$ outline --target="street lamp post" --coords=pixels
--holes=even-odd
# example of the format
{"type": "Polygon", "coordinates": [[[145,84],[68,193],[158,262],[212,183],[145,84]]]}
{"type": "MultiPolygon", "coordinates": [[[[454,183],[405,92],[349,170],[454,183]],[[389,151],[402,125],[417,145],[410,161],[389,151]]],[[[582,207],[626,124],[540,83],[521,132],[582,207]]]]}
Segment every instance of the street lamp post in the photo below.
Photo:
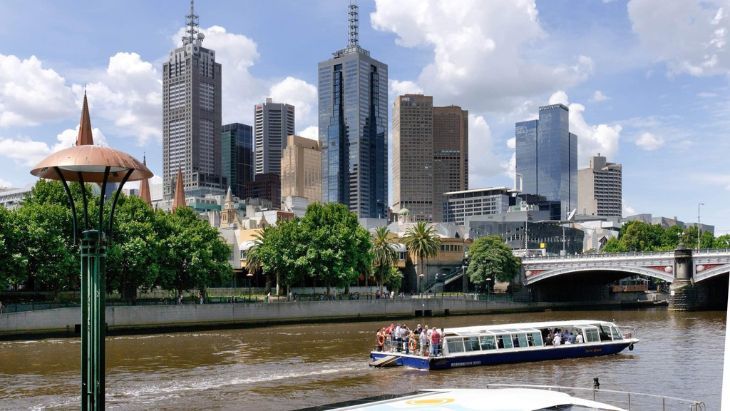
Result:
{"type": "Polygon", "coordinates": [[[105,266],[107,242],[111,243],[114,213],[119,196],[125,183],[152,177],[150,170],[142,163],[125,153],[109,148],[94,145],[86,95],[84,95],[82,114],[76,145],[49,155],[31,170],[32,175],[41,178],[61,181],[67,196],[72,213],[73,241],[76,242],[78,222],[74,200],[67,181],[75,181],[80,184],[82,195],[82,228],[80,249],[81,259],[81,361],[82,384],[81,389],[81,410],[103,410],[105,406],[105,295],[106,291],[105,278],[105,266]],[[98,183],[101,189],[97,226],[89,217],[86,183],[98,183]],[[113,198],[108,220],[104,222],[104,206],[107,183],[120,183],[113,198]]]}
{"type": "Polygon", "coordinates": [[[701,242],[700,244],[701,236],[701,220],[700,216],[701,208],[704,204],[703,202],[699,202],[697,207],[698,211],[697,228],[698,233],[697,236],[697,250],[699,251],[700,250],[701,242]]]}

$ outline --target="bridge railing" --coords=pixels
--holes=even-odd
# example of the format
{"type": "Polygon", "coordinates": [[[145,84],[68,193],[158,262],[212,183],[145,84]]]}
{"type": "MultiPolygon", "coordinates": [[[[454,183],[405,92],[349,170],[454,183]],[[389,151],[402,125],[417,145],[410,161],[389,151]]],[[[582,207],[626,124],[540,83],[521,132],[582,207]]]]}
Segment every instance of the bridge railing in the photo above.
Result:
{"type": "Polygon", "coordinates": [[[556,260],[584,259],[609,258],[623,258],[646,257],[674,257],[674,253],[671,251],[662,251],[660,252],[636,252],[614,253],[603,253],[581,254],[558,256],[528,256],[522,257],[522,261],[556,260]]]}
{"type": "Polygon", "coordinates": [[[730,254],[730,249],[722,248],[724,249],[702,249],[693,251],[693,255],[697,255],[716,254],[730,254]]]}

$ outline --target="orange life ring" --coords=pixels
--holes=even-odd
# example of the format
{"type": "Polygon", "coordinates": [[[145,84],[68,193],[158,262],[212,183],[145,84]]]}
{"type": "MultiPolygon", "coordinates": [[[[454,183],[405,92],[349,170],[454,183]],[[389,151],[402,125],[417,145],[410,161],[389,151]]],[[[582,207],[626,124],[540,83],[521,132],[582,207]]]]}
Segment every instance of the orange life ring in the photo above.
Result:
{"type": "Polygon", "coordinates": [[[409,345],[410,351],[411,351],[415,352],[417,347],[417,343],[416,339],[410,339],[409,345]]]}
{"type": "Polygon", "coordinates": [[[380,346],[384,345],[385,341],[385,336],[381,333],[380,332],[377,336],[377,341],[379,346],[380,346]]]}

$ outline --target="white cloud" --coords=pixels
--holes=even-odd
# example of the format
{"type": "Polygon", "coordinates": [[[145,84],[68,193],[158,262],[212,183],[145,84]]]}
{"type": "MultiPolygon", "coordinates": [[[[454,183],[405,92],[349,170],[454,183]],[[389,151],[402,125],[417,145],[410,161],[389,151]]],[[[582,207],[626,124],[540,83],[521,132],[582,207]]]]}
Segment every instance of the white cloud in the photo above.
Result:
{"type": "Polygon", "coordinates": [[[494,154],[494,139],[489,125],[483,116],[470,114],[468,119],[469,125],[469,172],[470,186],[479,186],[484,184],[488,178],[495,176],[505,171],[505,164],[494,154]]]}
{"type": "Polygon", "coordinates": [[[298,135],[304,137],[309,138],[314,140],[318,140],[319,136],[318,131],[318,127],[316,126],[310,126],[299,132],[298,135]]]}
{"type": "Polygon", "coordinates": [[[419,85],[412,81],[402,81],[391,79],[389,82],[389,87],[390,101],[394,101],[397,96],[408,94],[423,94],[424,92],[422,88],[419,85]]]}
{"type": "Polygon", "coordinates": [[[623,205],[623,208],[622,213],[623,217],[627,217],[629,216],[636,215],[637,213],[636,209],[627,204],[625,200],[622,201],[623,205]]]}
{"type": "Polygon", "coordinates": [[[596,90],[593,94],[590,101],[598,103],[598,102],[602,102],[607,100],[610,98],[601,91],[600,90],[596,90]]]}
{"type": "Polygon", "coordinates": [[[514,150],[516,146],[516,138],[514,137],[510,138],[506,141],[506,143],[507,147],[514,150]]]}
{"type": "MultiPolygon", "coordinates": [[[[97,117],[108,121],[122,133],[134,136],[139,145],[143,145],[151,138],[159,140],[161,136],[161,75],[150,62],[144,61],[138,53],[118,52],[109,58],[108,64],[104,72],[96,72],[96,80],[86,86],[92,120],[97,117]]],[[[72,89],[79,95],[83,93],[83,87],[75,84],[72,89]]]]}
{"type": "Polygon", "coordinates": [[[547,37],[541,28],[535,3],[530,0],[513,1],[509,0],[484,2],[476,0],[449,2],[433,0],[406,0],[398,1],[376,0],[376,9],[370,16],[374,29],[397,34],[396,43],[404,47],[413,48],[419,47],[433,50],[433,61],[421,70],[417,84],[444,102],[452,101],[479,113],[487,110],[508,111],[523,102],[526,97],[546,92],[554,87],[567,87],[582,81],[592,72],[593,64],[590,58],[579,55],[574,65],[548,65],[526,59],[530,46],[547,37]]]}
{"type": "Polygon", "coordinates": [[[730,174],[706,173],[694,173],[690,175],[692,179],[696,184],[711,186],[717,189],[717,186],[721,186],[725,190],[730,191],[730,174]]]}
{"type": "Polygon", "coordinates": [[[663,138],[655,135],[649,132],[643,132],[634,143],[640,148],[647,151],[653,151],[663,146],[665,142],[663,138]]]}
{"type": "Polygon", "coordinates": [[[313,127],[317,122],[317,88],[303,80],[292,77],[286,77],[285,79],[271,86],[269,94],[273,101],[291,104],[295,106],[295,119],[298,130],[303,130],[313,127]]]}
{"type": "Polygon", "coordinates": [[[9,182],[5,180],[1,179],[0,180],[0,188],[10,188],[14,186],[9,182]]]}
{"type": "MultiPolygon", "coordinates": [[[[0,138],[0,156],[7,157],[24,166],[34,166],[51,153],[73,146],[76,140],[78,132],[78,125],[76,129],[67,129],[58,134],[56,138],[56,143],[51,147],[47,143],[30,139],[25,137],[15,138],[0,138]]],[[[105,146],[107,145],[106,138],[99,128],[92,129],[95,144],[105,146]]]]}
{"type": "Polygon", "coordinates": [[[694,76],[698,76],[730,73],[730,53],[728,49],[727,38],[730,27],[730,21],[726,15],[727,1],[720,0],[694,1],[632,0],[628,3],[628,14],[634,31],[647,52],[657,60],[666,62],[671,74],[686,73],[694,76]]]}
{"type": "Polygon", "coordinates": [[[568,106],[569,110],[569,127],[570,131],[578,136],[578,160],[579,166],[586,165],[592,156],[600,153],[608,158],[609,160],[615,156],[618,150],[620,137],[622,126],[618,124],[609,125],[605,124],[592,125],[587,123],[584,117],[585,106],[578,103],[570,103],[567,94],[561,90],[552,94],[548,103],[553,104],[561,103],[568,106]]]}
{"type": "Polygon", "coordinates": [[[66,86],[65,79],[52,69],[44,68],[42,62],[34,56],[22,60],[13,55],[6,55],[0,54],[0,127],[21,126],[31,126],[65,117],[76,110],[71,103],[74,99],[70,88],[66,86]]]}

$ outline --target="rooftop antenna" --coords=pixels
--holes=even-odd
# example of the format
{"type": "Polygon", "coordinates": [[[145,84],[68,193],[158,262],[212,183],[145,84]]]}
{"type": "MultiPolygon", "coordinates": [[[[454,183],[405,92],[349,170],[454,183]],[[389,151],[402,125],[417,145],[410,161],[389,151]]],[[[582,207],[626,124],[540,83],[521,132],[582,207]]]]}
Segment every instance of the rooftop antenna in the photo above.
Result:
{"type": "Polygon", "coordinates": [[[186,16],[186,25],[188,26],[186,30],[186,34],[183,38],[183,45],[192,44],[196,39],[196,34],[198,33],[199,21],[199,16],[194,13],[194,0],[190,0],[190,14],[186,16]]]}
{"type": "Polygon", "coordinates": [[[348,42],[348,48],[355,47],[359,46],[358,34],[359,24],[359,7],[355,2],[351,1],[349,5],[348,18],[349,23],[348,42]]]}

